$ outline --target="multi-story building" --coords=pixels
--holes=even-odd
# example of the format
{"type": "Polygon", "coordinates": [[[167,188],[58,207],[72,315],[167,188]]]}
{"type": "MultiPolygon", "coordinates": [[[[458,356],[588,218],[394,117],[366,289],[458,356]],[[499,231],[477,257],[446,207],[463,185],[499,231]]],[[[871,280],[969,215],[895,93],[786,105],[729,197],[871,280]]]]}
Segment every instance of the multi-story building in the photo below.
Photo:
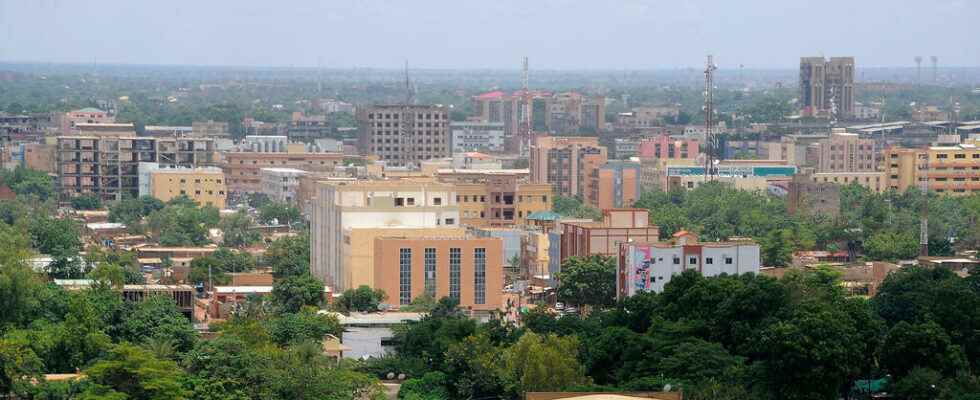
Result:
{"type": "Polygon", "coordinates": [[[63,201],[78,195],[92,193],[99,195],[103,200],[119,200],[126,197],[135,197],[139,195],[139,173],[138,168],[140,162],[158,163],[164,167],[178,167],[189,168],[212,165],[214,152],[212,139],[196,138],[171,138],[100,136],[63,136],[57,138],[57,186],[63,201]]]}
{"type": "Polygon", "coordinates": [[[640,184],[641,167],[639,163],[619,160],[612,160],[592,172],[590,187],[591,191],[586,198],[586,203],[599,209],[606,209],[630,207],[639,197],[641,193],[640,184]]]}
{"type": "Polygon", "coordinates": [[[352,228],[346,229],[342,232],[343,238],[341,250],[342,265],[346,266],[343,270],[345,274],[343,281],[348,282],[349,287],[354,288],[364,285],[376,287],[376,278],[374,274],[375,239],[383,237],[421,238],[432,237],[448,238],[453,237],[462,238],[466,236],[466,228],[459,226],[448,226],[417,228],[409,227],[392,227],[359,228],[352,228]]]}
{"type": "Polygon", "coordinates": [[[296,191],[299,185],[299,179],[310,172],[293,168],[261,168],[260,172],[262,191],[269,199],[280,202],[293,203],[297,200],[296,191]]]}
{"type": "Polygon", "coordinates": [[[448,108],[440,105],[376,105],[358,109],[359,139],[361,151],[367,154],[374,154],[391,165],[416,165],[423,161],[438,158],[450,157],[452,153],[448,108]]]}
{"type": "Polygon", "coordinates": [[[933,146],[926,149],[908,149],[897,147],[886,149],[884,156],[884,166],[889,188],[900,191],[918,188],[922,180],[927,179],[929,190],[942,194],[967,195],[980,192],[980,151],[975,142],[969,141],[955,146],[933,146]]]}
{"type": "Polygon", "coordinates": [[[822,57],[802,57],[800,63],[800,96],[803,116],[829,116],[834,111],[838,119],[851,119],[854,115],[854,85],[855,63],[853,57],[832,57],[829,61],[822,57]]]}
{"type": "Polygon", "coordinates": [[[673,242],[648,244],[638,243],[624,243],[618,251],[617,297],[621,299],[645,291],[661,293],[673,276],[688,270],[694,270],[706,277],[716,276],[724,274],[737,275],[748,273],[758,273],[761,265],[760,248],[758,244],[748,239],[724,242],[699,242],[696,235],[680,231],[673,242]]]}
{"type": "Polygon", "coordinates": [[[875,143],[873,139],[863,139],[857,134],[845,132],[843,128],[834,128],[829,138],[819,141],[819,151],[817,172],[869,172],[877,170],[878,163],[876,158],[875,143]]]}
{"type": "Polygon", "coordinates": [[[32,169],[49,173],[55,173],[57,169],[56,145],[45,143],[21,143],[19,151],[22,157],[21,161],[24,166],[32,169]]]}
{"type": "Polygon", "coordinates": [[[244,135],[273,136],[277,136],[286,135],[288,125],[280,123],[272,123],[260,121],[253,118],[248,117],[243,119],[242,123],[242,127],[244,135]]]}
{"type": "MultiPolygon", "coordinates": [[[[758,190],[766,191],[773,183],[782,182],[788,183],[797,172],[798,168],[783,161],[775,160],[726,160],[718,165],[715,169],[715,175],[710,179],[706,179],[704,166],[692,164],[663,164],[651,173],[655,178],[656,186],[665,191],[677,188],[694,189],[709,181],[730,185],[736,189],[753,191],[758,190]]],[[[643,170],[644,180],[648,179],[647,172],[643,170]]]]}
{"type": "Polygon", "coordinates": [[[150,172],[150,195],[165,202],[177,197],[186,196],[201,205],[213,206],[221,210],[225,207],[227,190],[224,181],[224,174],[220,168],[210,167],[206,168],[187,168],[157,169],[150,172]]]}
{"type": "Polygon", "coordinates": [[[356,111],[354,105],[340,100],[327,98],[314,100],[313,106],[323,112],[328,114],[339,113],[348,113],[352,114],[356,111]]]}
{"type": "Polygon", "coordinates": [[[239,145],[240,151],[247,151],[263,153],[283,153],[288,152],[289,141],[288,136],[282,135],[246,135],[239,145]]]}
{"type": "Polygon", "coordinates": [[[90,107],[71,111],[61,116],[60,121],[62,135],[80,134],[75,125],[80,123],[95,124],[112,123],[116,122],[114,116],[105,111],[95,108],[90,107]]]}
{"type": "Polygon", "coordinates": [[[75,123],[72,129],[73,134],[80,136],[124,136],[129,137],[136,136],[135,126],[131,123],[75,123]]]}
{"type": "Polygon", "coordinates": [[[450,122],[450,128],[452,135],[452,149],[453,153],[475,151],[482,151],[499,152],[504,150],[505,140],[503,122],[479,122],[467,121],[465,122],[450,122]]]}
{"type": "Polygon", "coordinates": [[[374,265],[375,287],[383,290],[388,296],[389,302],[397,307],[410,305],[413,299],[426,294],[434,298],[449,297],[457,300],[461,307],[479,311],[490,311],[502,308],[503,266],[503,251],[501,239],[495,238],[478,237],[422,238],[384,237],[376,239],[374,265]]]}
{"type": "Polygon", "coordinates": [[[262,190],[260,168],[291,168],[314,172],[328,172],[343,164],[346,158],[352,158],[339,153],[276,153],[254,152],[230,152],[224,154],[224,161],[221,166],[225,172],[228,190],[234,192],[258,192],[262,190]]]}
{"type": "Polygon", "coordinates": [[[570,257],[587,257],[593,255],[600,255],[613,257],[618,254],[620,243],[634,242],[643,243],[653,243],[659,241],[659,228],[649,224],[649,211],[645,209],[635,209],[626,208],[603,210],[604,217],[602,222],[562,222],[560,237],[560,262],[570,257]]]}
{"type": "Polygon", "coordinates": [[[873,172],[848,172],[826,173],[812,173],[809,177],[813,182],[830,183],[841,185],[857,184],[868,189],[873,192],[881,193],[888,189],[888,182],[884,172],[879,171],[873,172]]]}
{"type": "Polygon", "coordinates": [[[350,288],[348,266],[343,264],[342,248],[345,230],[356,228],[405,227],[424,228],[428,227],[459,226],[460,215],[454,186],[450,184],[404,179],[385,181],[317,181],[315,188],[315,196],[312,200],[311,233],[311,274],[332,286],[339,292],[350,288]]]}
{"type": "Polygon", "coordinates": [[[228,122],[219,122],[211,120],[205,121],[196,121],[192,122],[192,135],[199,137],[222,138],[226,138],[230,136],[229,126],[228,122]]]}
{"type": "Polygon", "coordinates": [[[531,148],[530,157],[531,181],[535,183],[552,183],[556,195],[586,197],[591,191],[591,181],[592,171],[603,165],[608,161],[605,147],[599,146],[597,137],[565,137],[541,136],[536,138],[535,145],[531,148]]]}
{"type": "Polygon", "coordinates": [[[653,106],[633,107],[630,112],[625,112],[617,114],[616,128],[629,131],[644,130],[659,127],[664,125],[664,119],[672,119],[677,117],[680,111],[679,106],[673,105],[666,105],[664,106],[653,106]]]}
{"type": "Polygon", "coordinates": [[[291,119],[287,128],[287,135],[291,140],[308,141],[319,138],[330,137],[333,132],[333,126],[326,115],[307,115],[298,111],[292,113],[291,119]]]}
{"type": "Polygon", "coordinates": [[[467,178],[455,178],[457,204],[458,204],[462,223],[471,226],[503,226],[526,225],[528,216],[533,212],[551,210],[553,198],[551,185],[530,183],[522,179],[520,174],[503,172],[497,173],[492,172],[485,174],[474,174],[467,178]]]}
{"type": "Polygon", "coordinates": [[[0,112],[0,139],[8,141],[16,140],[35,141],[40,141],[45,136],[48,129],[52,127],[52,114],[44,113],[46,114],[19,115],[0,112]]]}
{"type": "Polygon", "coordinates": [[[696,160],[699,154],[699,141],[694,139],[677,138],[673,138],[667,135],[659,135],[657,136],[644,138],[640,141],[638,151],[638,156],[642,158],[653,158],[676,161],[687,160],[696,160]]]}
{"type": "Polygon", "coordinates": [[[164,126],[146,125],[143,132],[143,136],[167,137],[178,136],[186,136],[192,133],[193,128],[189,126],[164,126]]]}

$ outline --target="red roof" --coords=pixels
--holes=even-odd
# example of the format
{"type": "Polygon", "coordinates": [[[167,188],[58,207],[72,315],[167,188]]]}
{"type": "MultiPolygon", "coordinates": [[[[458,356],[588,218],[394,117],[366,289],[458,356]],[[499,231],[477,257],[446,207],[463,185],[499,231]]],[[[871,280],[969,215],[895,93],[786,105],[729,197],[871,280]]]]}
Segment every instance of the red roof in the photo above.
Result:
{"type": "Polygon", "coordinates": [[[484,100],[487,99],[498,99],[503,97],[506,95],[501,91],[493,91],[476,96],[476,99],[484,100]]]}
{"type": "Polygon", "coordinates": [[[688,235],[692,234],[691,233],[685,230],[681,230],[681,231],[676,232],[671,236],[676,238],[688,235]]]}

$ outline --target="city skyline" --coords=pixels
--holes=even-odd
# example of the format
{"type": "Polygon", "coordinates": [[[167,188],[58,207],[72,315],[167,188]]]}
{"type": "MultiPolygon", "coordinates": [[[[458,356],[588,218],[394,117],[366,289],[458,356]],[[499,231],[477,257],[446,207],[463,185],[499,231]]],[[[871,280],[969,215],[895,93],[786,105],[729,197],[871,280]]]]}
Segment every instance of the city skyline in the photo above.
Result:
{"type": "Polygon", "coordinates": [[[533,69],[668,69],[700,67],[707,53],[715,54],[718,65],[754,69],[793,69],[801,56],[838,55],[854,56],[862,67],[914,67],[913,56],[938,56],[940,66],[980,66],[980,54],[965,52],[956,38],[969,37],[969,20],[980,12],[980,5],[964,1],[902,2],[871,1],[854,4],[833,0],[816,9],[800,2],[756,1],[734,5],[713,1],[680,4],[625,0],[614,5],[557,0],[528,4],[509,0],[480,5],[425,1],[408,4],[381,1],[277,4],[250,1],[197,4],[179,1],[162,4],[131,4],[114,0],[74,3],[51,0],[26,3],[0,2],[0,58],[3,62],[31,62],[266,67],[399,68],[407,58],[413,68],[455,69],[510,68],[524,55],[531,57],[533,69]]]}

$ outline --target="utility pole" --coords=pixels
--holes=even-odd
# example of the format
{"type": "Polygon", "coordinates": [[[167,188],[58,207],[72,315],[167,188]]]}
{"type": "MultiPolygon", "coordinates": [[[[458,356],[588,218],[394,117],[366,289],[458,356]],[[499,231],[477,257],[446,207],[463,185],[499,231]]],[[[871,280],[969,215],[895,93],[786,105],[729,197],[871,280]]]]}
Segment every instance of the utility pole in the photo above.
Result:
{"type": "Polygon", "coordinates": [[[713,132],[713,79],[714,71],[718,68],[713,64],[713,55],[708,55],[704,72],[704,85],[705,83],[704,96],[705,128],[705,181],[707,182],[713,179],[717,172],[714,165],[715,155],[715,140],[713,132]]]}
{"type": "Polygon", "coordinates": [[[930,58],[932,66],[933,74],[933,75],[932,79],[934,84],[938,83],[938,57],[936,56],[931,56],[930,58]]]}

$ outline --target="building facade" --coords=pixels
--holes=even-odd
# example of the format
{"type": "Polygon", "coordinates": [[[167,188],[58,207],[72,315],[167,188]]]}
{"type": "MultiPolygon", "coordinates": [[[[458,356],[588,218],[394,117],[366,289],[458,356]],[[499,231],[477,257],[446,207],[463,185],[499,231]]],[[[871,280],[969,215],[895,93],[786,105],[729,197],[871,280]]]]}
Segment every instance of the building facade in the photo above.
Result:
{"type": "Polygon", "coordinates": [[[819,142],[819,154],[817,172],[868,172],[877,170],[878,164],[876,156],[875,143],[873,139],[863,139],[857,134],[844,132],[842,128],[835,128],[830,137],[819,142]]]}
{"type": "Polygon", "coordinates": [[[466,228],[459,226],[443,226],[439,227],[412,228],[404,227],[351,228],[343,231],[342,254],[342,265],[346,266],[343,271],[347,274],[343,279],[349,283],[349,288],[355,288],[364,285],[376,288],[376,278],[374,274],[375,256],[375,240],[384,237],[397,237],[409,239],[418,239],[435,237],[446,238],[464,238],[466,234],[466,228]]]}
{"type": "Polygon", "coordinates": [[[500,310],[503,281],[503,250],[501,240],[497,238],[454,237],[448,238],[414,238],[386,237],[376,239],[374,265],[375,287],[383,290],[388,295],[389,303],[397,307],[410,305],[413,299],[426,294],[434,298],[448,297],[458,300],[460,307],[482,311],[500,310]]]}
{"type": "Polygon", "coordinates": [[[966,195],[980,192],[980,151],[975,142],[969,141],[955,146],[932,146],[926,149],[910,149],[895,147],[884,150],[884,166],[889,188],[901,192],[919,188],[922,180],[928,180],[928,189],[941,194],[966,195]]]}
{"type": "Polygon", "coordinates": [[[139,193],[139,162],[159,163],[162,167],[189,168],[212,165],[214,160],[213,140],[203,138],[182,138],[63,136],[57,138],[57,170],[58,178],[56,184],[63,202],[75,196],[92,193],[107,201],[120,200],[127,197],[137,197],[139,193]]]}
{"type": "Polygon", "coordinates": [[[626,243],[622,245],[618,254],[617,293],[620,299],[645,291],[661,293],[674,276],[688,270],[694,270],[704,276],[709,277],[725,274],[736,275],[747,273],[758,273],[761,265],[760,248],[758,244],[750,240],[726,242],[700,242],[694,239],[672,243],[652,244],[626,243]]]}
{"type": "Polygon", "coordinates": [[[551,210],[553,198],[551,185],[528,183],[515,174],[493,174],[465,180],[461,179],[456,181],[456,195],[462,223],[471,226],[480,226],[503,227],[527,224],[527,217],[534,212],[551,210]]]}
{"type": "Polygon", "coordinates": [[[600,255],[612,257],[618,255],[620,243],[634,242],[643,243],[654,243],[659,241],[659,227],[649,225],[649,211],[645,209],[627,209],[618,209],[604,210],[604,219],[600,222],[561,222],[560,257],[559,262],[571,257],[587,257],[593,255],[600,255]]]}
{"type": "Polygon", "coordinates": [[[452,150],[454,153],[475,151],[480,151],[499,152],[504,150],[505,140],[503,122],[475,122],[467,121],[465,122],[450,122],[450,128],[452,135],[452,150]]]}
{"type": "Polygon", "coordinates": [[[92,124],[115,123],[115,118],[106,111],[90,107],[71,111],[61,116],[61,134],[64,135],[78,134],[79,133],[76,127],[77,124],[82,123],[92,124]]]}
{"type": "Polygon", "coordinates": [[[260,170],[264,168],[287,168],[298,169],[311,172],[325,172],[332,171],[337,167],[343,165],[345,158],[358,158],[346,156],[340,153],[275,153],[253,152],[229,152],[224,154],[224,161],[221,166],[225,173],[229,191],[238,192],[260,192],[262,188],[260,170]]]}
{"type": "Polygon", "coordinates": [[[853,57],[833,57],[828,60],[823,57],[802,57],[800,63],[800,96],[803,116],[830,116],[834,112],[837,119],[853,119],[855,102],[854,95],[854,85],[855,63],[853,57]]]}
{"type": "Polygon", "coordinates": [[[213,206],[222,210],[226,204],[226,195],[227,191],[222,170],[218,168],[210,167],[211,168],[157,169],[150,172],[150,196],[165,202],[177,197],[186,196],[203,206],[213,206]]]}
{"type": "Polygon", "coordinates": [[[531,181],[535,183],[547,183],[552,184],[556,195],[586,197],[591,193],[591,178],[593,171],[606,163],[608,159],[606,148],[599,145],[597,137],[563,137],[541,136],[536,138],[535,143],[530,152],[531,181]]]}
{"type": "Polygon", "coordinates": [[[429,159],[450,157],[452,153],[448,108],[437,105],[375,105],[358,109],[359,143],[363,153],[376,155],[391,165],[416,165],[429,159]]]}
{"type": "Polygon", "coordinates": [[[192,135],[199,137],[222,138],[230,137],[229,122],[221,122],[210,120],[206,121],[196,121],[192,122],[192,135]]]}
{"type": "Polygon", "coordinates": [[[641,165],[636,162],[613,160],[593,171],[591,187],[591,191],[586,199],[586,203],[599,209],[606,209],[630,207],[639,197],[641,193],[640,179],[641,173],[641,165]]]}
{"type": "Polygon", "coordinates": [[[300,178],[308,174],[307,171],[291,168],[262,168],[260,172],[262,188],[262,193],[266,195],[269,199],[280,202],[292,204],[296,203],[297,197],[296,191],[299,185],[300,178]]]}
{"type": "Polygon", "coordinates": [[[429,227],[459,226],[460,216],[454,185],[429,181],[423,182],[405,179],[386,181],[351,181],[347,182],[315,181],[315,196],[312,200],[311,233],[311,274],[341,292],[350,287],[348,267],[342,263],[343,234],[346,229],[390,227],[424,228],[429,227]]]}

